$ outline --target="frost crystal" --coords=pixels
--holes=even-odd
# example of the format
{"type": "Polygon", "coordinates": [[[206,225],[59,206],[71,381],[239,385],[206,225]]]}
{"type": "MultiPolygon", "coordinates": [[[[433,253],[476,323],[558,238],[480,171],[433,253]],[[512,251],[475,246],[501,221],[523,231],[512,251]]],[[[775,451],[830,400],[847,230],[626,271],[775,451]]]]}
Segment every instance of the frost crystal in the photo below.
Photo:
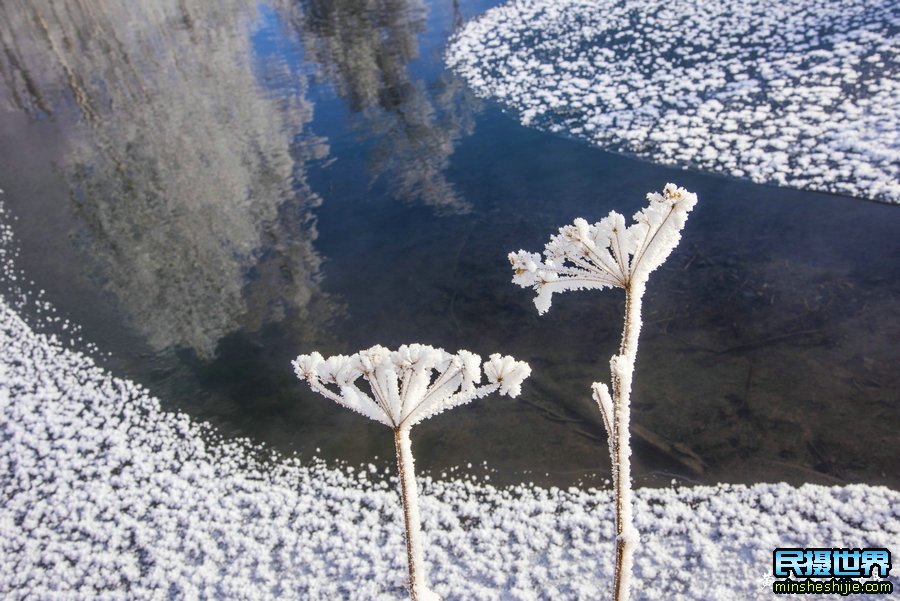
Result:
{"type": "Polygon", "coordinates": [[[392,351],[377,345],[350,356],[338,355],[325,359],[317,352],[297,357],[293,364],[297,376],[308,383],[313,390],[341,405],[392,428],[407,428],[444,411],[482,397],[496,391],[514,398],[520,394],[522,382],[531,374],[528,364],[508,356],[493,355],[483,364],[489,383],[479,386],[482,376],[481,357],[464,349],[453,355],[442,349],[420,344],[409,344],[392,351]],[[369,392],[360,389],[356,382],[362,377],[368,384],[369,392]]]}
{"type": "Polygon", "coordinates": [[[512,281],[522,287],[532,287],[537,293],[534,303],[541,315],[550,308],[552,294],[568,290],[597,289],[618,287],[625,288],[634,283],[640,286],[646,282],[650,273],[662,264],[678,243],[688,214],[698,201],[696,195],[670,183],[665,186],[662,194],[650,192],[647,196],[650,205],[634,215],[634,223],[626,228],[624,216],[614,211],[597,223],[590,225],[580,217],[571,225],[564,226],[546,245],[542,262],[540,255],[522,250],[508,254],[515,273],[512,281]]]}

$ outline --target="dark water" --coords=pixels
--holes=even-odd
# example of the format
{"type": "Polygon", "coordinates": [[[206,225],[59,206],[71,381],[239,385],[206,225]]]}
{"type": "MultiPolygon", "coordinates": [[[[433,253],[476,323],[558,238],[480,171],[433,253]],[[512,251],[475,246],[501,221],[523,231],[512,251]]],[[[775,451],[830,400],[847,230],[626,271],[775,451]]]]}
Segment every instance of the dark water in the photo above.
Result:
{"type": "Polygon", "coordinates": [[[0,187],[21,248],[19,266],[63,315],[82,325],[84,337],[100,346],[101,363],[148,386],[168,406],[210,421],[229,434],[267,442],[280,450],[358,463],[393,453],[389,432],[314,395],[294,378],[288,362],[300,352],[350,353],[378,342],[389,346],[415,341],[481,353],[504,352],[529,361],[534,371],[520,400],[489,398],[424,423],[413,434],[419,468],[437,475],[454,466],[482,475],[488,461],[492,482],[598,483],[609,475],[602,424],[588,392],[591,381],[608,379],[608,357],[617,349],[624,299],[615,291],[558,296],[549,315],[538,318],[530,293],[513,286],[506,253],[521,248],[538,250],[556,228],[578,216],[596,221],[613,208],[629,215],[642,206],[644,194],[672,181],[696,191],[701,199],[677,251],[650,281],[633,401],[638,484],[729,481],[866,482],[900,486],[900,375],[897,359],[900,330],[900,207],[770,187],[659,167],[520,126],[495,106],[478,101],[441,64],[442,47],[454,28],[494,3],[391,0],[228,2],[38,2],[7,0],[0,7],[0,187]]]}

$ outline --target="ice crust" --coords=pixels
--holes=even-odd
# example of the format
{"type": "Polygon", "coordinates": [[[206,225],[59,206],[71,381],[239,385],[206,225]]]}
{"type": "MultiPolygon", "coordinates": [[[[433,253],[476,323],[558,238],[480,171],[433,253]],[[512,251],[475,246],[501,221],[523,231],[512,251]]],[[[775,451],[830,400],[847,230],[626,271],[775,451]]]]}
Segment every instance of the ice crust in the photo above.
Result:
{"type": "MultiPolygon", "coordinates": [[[[110,375],[84,356],[29,328],[4,301],[0,305],[0,541],[0,597],[7,599],[164,599],[168,598],[289,599],[403,599],[405,578],[403,530],[396,485],[367,470],[338,469],[281,458],[263,465],[269,451],[245,442],[209,442],[212,431],[182,415],[162,411],[158,401],[134,383],[110,375]]],[[[637,490],[635,518],[643,542],[635,561],[635,597],[639,599],[769,599],[766,583],[775,546],[875,546],[900,551],[900,493],[884,488],[859,485],[833,487],[762,484],[754,485],[637,490]]],[[[421,478],[424,539],[433,589],[445,599],[587,599],[605,595],[612,580],[613,505],[609,491],[521,487],[503,490],[468,480],[435,481],[421,478]]]]}
{"type": "Polygon", "coordinates": [[[604,148],[643,157],[657,163],[689,167],[772,184],[900,203],[900,74],[897,38],[900,27],[900,4],[891,0],[677,0],[661,3],[649,0],[513,0],[468,23],[449,44],[445,60],[478,94],[518,110],[522,123],[582,138],[604,148]]]}

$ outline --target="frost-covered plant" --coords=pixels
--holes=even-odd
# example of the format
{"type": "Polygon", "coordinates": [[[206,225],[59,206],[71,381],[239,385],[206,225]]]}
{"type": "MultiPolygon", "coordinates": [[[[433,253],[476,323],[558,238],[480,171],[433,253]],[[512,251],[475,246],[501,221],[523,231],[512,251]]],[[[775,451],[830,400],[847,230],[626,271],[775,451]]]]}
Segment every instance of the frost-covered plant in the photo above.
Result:
{"type": "Polygon", "coordinates": [[[612,395],[605,383],[592,384],[593,396],[598,404],[608,436],[616,503],[616,556],[614,599],[621,601],[628,600],[633,555],[640,536],[633,524],[630,458],[630,395],[641,322],[641,304],[649,274],[662,264],[679,242],[687,216],[697,202],[697,195],[668,183],[662,193],[647,194],[649,205],[634,215],[634,223],[626,227],[625,218],[614,211],[597,223],[590,225],[583,219],[576,219],[573,224],[562,227],[546,246],[543,261],[539,254],[520,250],[509,255],[515,274],[512,281],[523,287],[531,287],[538,293],[534,301],[539,313],[543,314],[550,308],[552,294],[568,290],[624,288],[626,296],[624,327],[619,353],[610,359],[612,395]]]}
{"type": "Polygon", "coordinates": [[[427,345],[410,344],[393,351],[381,346],[374,346],[350,356],[338,355],[325,359],[317,352],[297,357],[293,364],[297,376],[307,382],[313,390],[337,403],[391,428],[394,434],[405,526],[409,577],[408,590],[413,601],[430,601],[438,598],[427,586],[420,532],[420,520],[410,436],[411,426],[439,413],[495,392],[512,397],[520,395],[522,382],[531,374],[529,364],[495,353],[482,366],[489,382],[481,386],[482,362],[478,355],[462,349],[455,355],[427,345]],[[369,392],[364,391],[356,383],[362,377],[368,384],[369,392]]]}

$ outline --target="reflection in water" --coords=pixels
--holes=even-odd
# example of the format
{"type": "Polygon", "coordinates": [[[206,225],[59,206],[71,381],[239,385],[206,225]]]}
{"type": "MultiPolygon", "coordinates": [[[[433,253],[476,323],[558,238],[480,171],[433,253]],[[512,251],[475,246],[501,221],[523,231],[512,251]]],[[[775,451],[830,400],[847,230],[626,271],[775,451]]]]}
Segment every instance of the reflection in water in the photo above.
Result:
{"type": "MultiPolygon", "coordinates": [[[[365,122],[359,128],[376,141],[368,163],[373,180],[384,178],[395,196],[407,202],[421,202],[441,213],[464,213],[472,208],[447,179],[444,173],[458,141],[473,132],[478,101],[459,79],[445,73],[430,87],[410,75],[410,65],[418,56],[417,35],[425,30],[426,6],[419,0],[305,0],[298,26],[302,30],[309,61],[317,63],[322,76],[365,122]]],[[[460,24],[458,6],[454,3],[455,23],[460,24]]]]}
{"type": "Polygon", "coordinates": [[[674,477],[703,481],[864,481],[895,486],[900,375],[895,367],[900,284],[897,208],[784,189],[773,189],[659,167],[523,128],[497,111],[477,112],[470,95],[441,67],[440,49],[459,16],[450,0],[423,3],[410,0],[277,0],[260,9],[248,0],[227,0],[212,7],[197,0],[157,0],[152,7],[116,0],[5,0],[0,5],[0,178],[22,247],[22,266],[65,314],[76,316],[91,340],[114,353],[109,366],[147,385],[170,404],[234,433],[265,441],[279,449],[359,462],[394,454],[379,428],[302,390],[288,364],[300,352],[344,353],[376,343],[394,346],[415,340],[484,354],[499,349],[529,361],[535,370],[520,400],[472,404],[421,430],[415,453],[424,472],[487,461],[502,471],[491,482],[600,483],[608,474],[602,425],[588,390],[618,341],[622,307],[616,295],[574,295],[539,320],[529,297],[510,284],[506,252],[540,245],[553,228],[580,215],[594,221],[614,208],[628,215],[642,205],[644,192],[675,180],[702,198],[683,241],[648,293],[634,401],[636,476],[640,483],[666,484],[674,477]],[[152,346],[152,353],[121,332],[119,311],[152,346]]]}
{"type": "Polygon", "coordinates": [[[332,83],[339,95],[346,99],[352,112],[359,112],[381,103],[387,111],[391,103],[389,98],[408,83],[407,65],[418,55],[417,35],[425,30],[426,7],[418,0],[304,0],[298,25],[311,35],[305,37],[305,46],[310,60],[320,65],[323,77],[332,83]]]}
{"type": "Polygon", "coordinates": [[[95,278],[113,295],[154,349],[189,347],[202,357],[212,356],[221,337],[242,327],[255,327],[307,306],[315,294],[320,261],[311,246],[317,230],[309,211],[320,202],[306,184],[304,163],[328,155],[327,141],[306,131],[313,115],[313,105],[305,99],[306,82],[300,77],[283,86],[285,65],[256,63],[250,32],[261,20],[253,1],[237,0],[211,4],[194,0],[168,0],[146,4],[121,1],[55,3],[8,0],[0,7],[0,69],[3,109],[24,111],[36,119],[51,117],[68,125],[61,166],[81,225],[77,235],[95,278]]]}
{"type": "MultiPolygon", "coordinates": [[[[212,5],[194,0],[166,0],[136,7],[122,0],[66,2],[14,0],[0,4],[0,141],[5,149],[27,140],[34,156],[23,162],[28,174],[0,163],[3,182],[17,182],[22,193],[11,198],[29,258],[29,276],[58,291],[52,298],[65,312],[98,315],[87,331],[105,349],[112,349],[114,366],[182,409],[217,424],[224,432],[255,436],[282,448],[312,449],[343,437],[350,449],[372,444],[358,424],[303,394],[290,372],[288,359],[304,348],[340,349],[347,332],[334,328],[345,301],[320,291],[323,258],[315,250],[321,199],[307,183],[308,165],[332,156],[365,181],[366,164],[333,151],[334,144],[312,132],[314,74],[338,94],[323,113],[346,101],[359,139],[345,144],[362,150],[372,178],[385,180],[390,196],[434,208],[430,213],[463,213],[470,207],[443,174],[457,141],[474,130],[474,97],[448,75],[413,75],[426,13],[423,3],[405,1],[314,3],[279,0],[260,6],[248,0],[230,0],[212,5]],[[31,183],[53,179],[54,189],[35,190],[31,183]],[[123,318],[140,338],[121,334],[123,318]],[[53,145],[31,143],[49,138],[53,145]]],[[[331,236],[345,245],[360,232],[343,230],[331,236]]]]}
{"type": "Polygon", "coordinates": [[[380,137],[370,159],[370,167],[374,177],[385,176],[395,195],[409,202],[418,200],[442,213],[465,213],[472,208],[447,179],[444,173],[458,141],[474,132],[475,98],[458,78],[444,77],[437,82],[437,88],[430,96],[423,91],[420,83],[408,83],[395,99],[397,104],[390,109],[373,114],[368,125],[380,137]]]}

